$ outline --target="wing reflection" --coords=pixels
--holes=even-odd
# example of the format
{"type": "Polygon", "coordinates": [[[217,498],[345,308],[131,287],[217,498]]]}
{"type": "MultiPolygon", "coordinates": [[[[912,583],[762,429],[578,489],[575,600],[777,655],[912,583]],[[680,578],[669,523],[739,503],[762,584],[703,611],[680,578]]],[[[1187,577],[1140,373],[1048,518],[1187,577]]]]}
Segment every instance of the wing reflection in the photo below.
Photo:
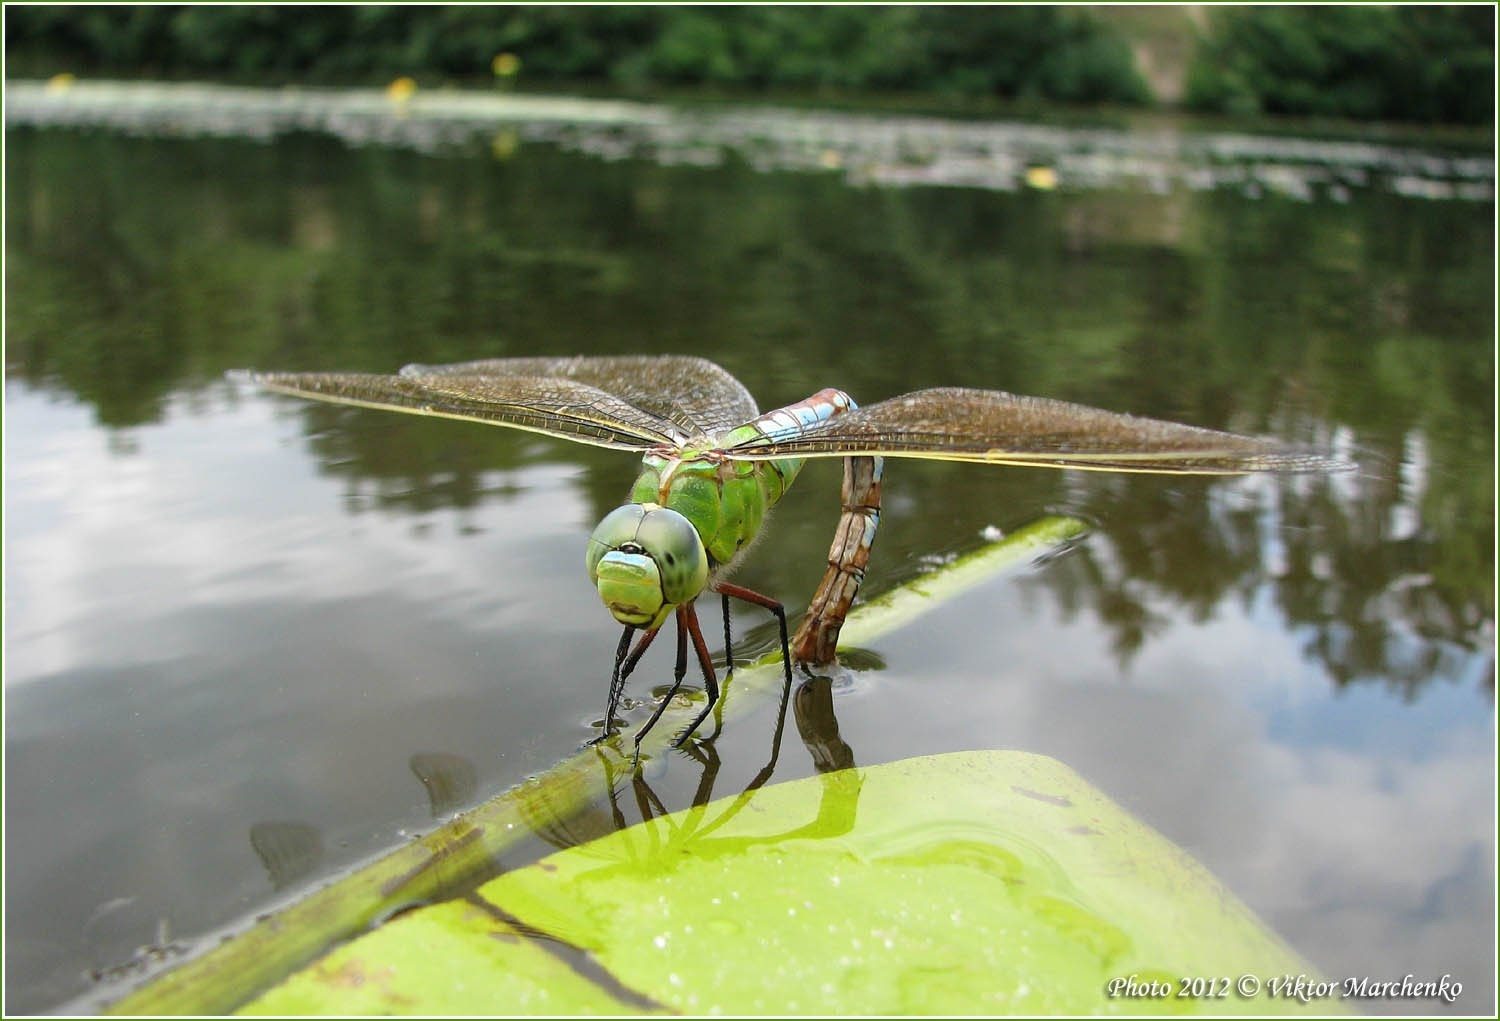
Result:
{"type": "Polygon", "coordinates": [[[409,757],[409,767],[427,791],[432,817],[441,818],[464,807],[473,801],[478,788],[477,772],[473,763],[464,757],[445,752],[418,752],[409,757]]]}
{"type": "Polygon", "coordinates": [[[312,873],[323,858],[324,848],[320,829],[309,824],[293,821],[268,821],[254,823],[249,831],[251,846],[264,867],[274,887],[279,890],[312,873]]]}

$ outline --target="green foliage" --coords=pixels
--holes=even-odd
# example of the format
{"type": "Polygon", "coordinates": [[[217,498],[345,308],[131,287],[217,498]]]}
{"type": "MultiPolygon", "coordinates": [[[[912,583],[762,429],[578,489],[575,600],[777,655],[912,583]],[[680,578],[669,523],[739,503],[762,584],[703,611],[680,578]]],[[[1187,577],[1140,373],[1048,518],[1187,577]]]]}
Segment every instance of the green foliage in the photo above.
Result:
{"type": "Polygon", "coordinates": [[[895,89],[963,96],[1033,97],[1075,102],[1144,103],[1150,98],[1125,42],[1115,30],[1085,11],[1040,7],[966,9],[947,7],[495,7],[458,5],[433,7],[377,6],[146,7],[100,8],[17,7],[7,10],[7,57],[36,73],[55,71],[192,75],[296,75],[305,80],[337,81],[400,75],[483,76],[497,52],[514,52],[522,58],[527,74],[541,79],[590,80],[631,86],[692,85],[748,89],[782,88],[895,89]]]}
{"type": "MultiPolygon", "coordinates": [[[[1048,6],[972,7],[945,5],[894,7],[752,5],[743,7],[336,6],[116,7],[15,6],[7,9],[6,58],[25,74],[84,73],[295,77],[310,82],[384,81],[397,75],[485,78],[496,53],[517,53],[532,81],[589,81],[638,88],[682,85],[734,89],[893,90],[941,96],[1141,104],[1152,98],[1117,22],[1086,10],[1048,6]]],[[[1493,118],[1494,27],[1490,8],[1484,5],[1304,7],[1275,5],[1218,9],[1188,71],[1187,103],[1202,110],[1484,124],[1493,118]]]]}
{"type": "Polygon", "coordinates": [[[1211,33],[1200,48],[1189,73],[1187,101],[1195,109],[1231,113],[1268,113],[1395,120],[1485,123],[1493,119],[1494,22],[1487,6],[1313,7],[1271,6],[1234,8],[1216,12],[1211,33]]]}

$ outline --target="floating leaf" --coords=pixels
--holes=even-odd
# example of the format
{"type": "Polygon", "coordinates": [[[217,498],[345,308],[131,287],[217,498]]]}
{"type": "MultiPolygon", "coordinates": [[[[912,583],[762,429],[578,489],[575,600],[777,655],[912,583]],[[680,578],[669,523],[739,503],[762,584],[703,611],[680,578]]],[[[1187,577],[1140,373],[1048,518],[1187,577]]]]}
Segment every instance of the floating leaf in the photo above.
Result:
{"type": "MultiPolygon", "coordinates": [[[[1312,972],[1193,858],[1136,820],[1056,760],[1023,752],[967,752],[846,770],[754,791],[638,824],[492,880],[467,899],[415,910],[335,952],[247,1006],[245,1013],[573,1013],[662,1011],[698,1014],[1042,1014],[1202,1012],[1251,1013],[1305,1009],[1296,1000],[1240,997],[1234,979],[1312,972]],[[1179,998],[1180,981],[1210,979],[1219,997],[1179,998]],[[1166,996],[1110,995],[1111,983],[1133,980],[1138,991],[1159,982],[1166,996]]],[[[1321,1014],[1339,1003],[1320,999],[1309,1006],[1321,1014]]]]}

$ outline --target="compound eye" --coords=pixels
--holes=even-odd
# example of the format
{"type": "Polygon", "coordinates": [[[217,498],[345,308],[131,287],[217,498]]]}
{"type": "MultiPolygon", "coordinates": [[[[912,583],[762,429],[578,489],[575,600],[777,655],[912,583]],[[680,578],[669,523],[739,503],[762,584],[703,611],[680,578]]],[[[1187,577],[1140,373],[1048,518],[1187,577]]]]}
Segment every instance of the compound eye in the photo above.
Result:
{"type": "Polygon", "coordinates": [[[646,514],[646,508],[639,504],[627,504],[612,511],[600,522],[591,535],[586,552],[586,563],[591,583],[597,584],[597,573],[599,561],[609,552],[622,549],[628,545],[636,547],[628,552],[643,552],[637,538],[637,533],[646,514]]]}
{"type": "Polygon", "coordinates": [[[679,605],[696,597],[705,588],[708,572],[707,554],[698,532],[687,518],[673,510],[657,506],[648,506],[636,532],[635,540],[654,561],[660,574],[664,597],[671,605],[679,605]]]}

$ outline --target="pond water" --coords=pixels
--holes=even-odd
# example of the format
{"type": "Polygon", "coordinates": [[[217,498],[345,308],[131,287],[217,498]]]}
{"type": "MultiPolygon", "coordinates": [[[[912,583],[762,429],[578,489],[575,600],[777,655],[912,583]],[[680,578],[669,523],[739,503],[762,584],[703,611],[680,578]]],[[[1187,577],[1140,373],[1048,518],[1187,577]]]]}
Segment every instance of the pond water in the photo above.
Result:
{"type": "MultiPolygon", "coordinates": [[[[1208,481],[893,461],[867,592],[877,593],[958,551],[1052,511],[1083,516],[1093,529],[1081,543],[890,636],[833,676],[840,754],[862,765],[953,749],[1014,748],[1053,755],[1201,860],[1315,966],[1331,977],[1458,979],[1458,1002],[1370,1001],[1366,1011],[1494,1011],[1494,164],[1468,156],[1264,140],[1248,164],[1209,138],[1165,151],[1159,134],[1015,131],[1020,148],[923,121],[927,148],[879,141],[867,118],[746,113],[688,133],[660,115],[551,113],[509,122],[391,117],[167,119],[21,115],[12,103],[6,150],[6,1008],[91,1009],[156,960],[177,956],[570,754],[594,732],[618,635],[583,573],[584,540],[633,480],[634,457],[503,430],[278,399],[225,381],[229,368],[392,371],[404,364],[523,354],[694,353],[719,361],[770,409],[834,385],[867,402],[923,386],[964,385],[1031,393],[1323,446],[1360,464],[1345,476],[1208,481]]],[[[810,465],[735,580],[802,609],[817,583],[837,510],[838,466],[810,465]]],[[[775,706],[767,704],[718,738],[720,794],[743,788],[767,758],[775,706]]],[[[690,801],[702,767],[676,754],[652,764],[651,783],[668,809],[690,801]]],[[[735,611],[739,658],[772,646],[761,612],[735,611]]],[[[637,697],[671,677],[670,649],[654,649],[630,688],[637,697]]],[[[808,776],[819,764],[788,736],[774,779],[808,776]]]]}

